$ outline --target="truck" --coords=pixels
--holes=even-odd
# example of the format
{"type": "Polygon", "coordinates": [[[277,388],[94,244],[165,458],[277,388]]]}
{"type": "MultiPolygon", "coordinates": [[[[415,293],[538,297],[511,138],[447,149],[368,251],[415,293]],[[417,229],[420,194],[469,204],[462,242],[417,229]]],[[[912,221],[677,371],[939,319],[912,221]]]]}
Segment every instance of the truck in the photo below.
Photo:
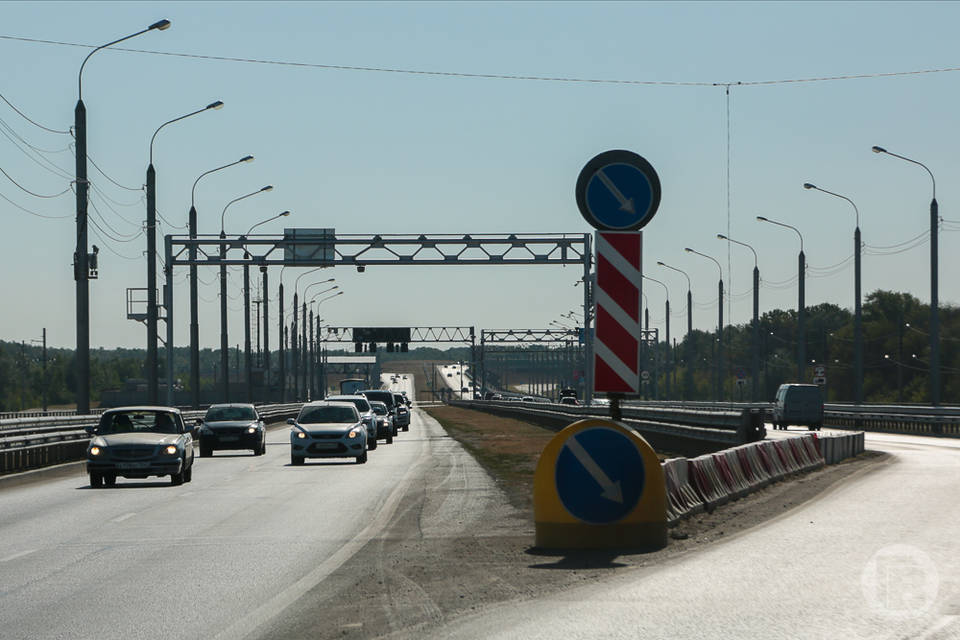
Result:
{"type": "Polygon", "coordinates": [[[359,391],[365,389],[369,386],[366,379],[362,378],[348,378],[340,381],[340,391],[341,395],[355,395],[359,393],[359,391]]]}

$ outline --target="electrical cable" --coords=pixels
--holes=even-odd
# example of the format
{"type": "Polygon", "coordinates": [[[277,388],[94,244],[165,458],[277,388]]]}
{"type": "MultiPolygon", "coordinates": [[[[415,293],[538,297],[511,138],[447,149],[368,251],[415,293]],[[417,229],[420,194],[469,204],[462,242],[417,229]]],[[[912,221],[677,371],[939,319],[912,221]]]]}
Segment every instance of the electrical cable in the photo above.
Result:
{"type": "Polygon", "coordinates": [[[7,177],[8,180],[24,192],[32,196],[40,198],[55,198],[63,195],[71,191],[69,184],[65,190],[53,195],[48,195],[38,194],[22,186],[1,167],[0,168],[0,173],[7,177]]]}
{"type": "MultiPolygon", "coordinates": [[[[696,87],[739,86],[755,86],[853,80],[944,73],[960,71],[960,67],[947,67],[906,71],[868,73],[736,82],[672,81],[610,79],[483,73],[458,72],[326,64],[251,58],[172,52],[121,47],[112,47],[111,51],[216,61],[346,71],[356,71],[431,76],[569,83],[696,87]]],[[[95,49],[95,45],[0,34],[0,39],[32,43],[95,49]]]]}
{"type": "Polygon", "coordinates": [[[74,214],[69,214],[53,216],[39,213],[25,208],[10,199],[1,193],[0,194],[0,198],[1,198],[16,208],[30,215],[41,218],[48,219],[61,219],[73,217],[74,214]]]}
{"type": "Polygon", "coordinates": [[[64,131],[54,129],[43,126],[30,118],[14,105],[4,96],[0,93],[0,98],[12,109],[23,118],[32,124],[48,132],[59,134],[69,135],[69,131],[64,130],[64,131]]]}

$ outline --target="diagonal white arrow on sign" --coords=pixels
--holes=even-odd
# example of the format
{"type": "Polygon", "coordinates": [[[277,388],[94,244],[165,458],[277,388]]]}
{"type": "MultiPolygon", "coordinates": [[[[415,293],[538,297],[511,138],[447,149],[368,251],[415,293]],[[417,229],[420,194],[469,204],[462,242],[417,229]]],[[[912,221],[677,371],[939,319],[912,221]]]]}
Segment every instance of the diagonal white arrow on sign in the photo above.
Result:
{"type": "Polygon", "coordinates": [[[619,503],[623,504],[623,499],[620,481],[612,482],[602,469],[592,458],[577,440],[575,436],[572,436],[566,440],[565,445],[599,485],[602,490],[601,497],[619,503]]]}
{"type": "Polygon", "coordinates": [[[635,214],[635,208],[633,198],[626,198],[610,178],[600,169],[595,175],[620,203],[620,210],[625,211],[631,214],[635,214]]]}

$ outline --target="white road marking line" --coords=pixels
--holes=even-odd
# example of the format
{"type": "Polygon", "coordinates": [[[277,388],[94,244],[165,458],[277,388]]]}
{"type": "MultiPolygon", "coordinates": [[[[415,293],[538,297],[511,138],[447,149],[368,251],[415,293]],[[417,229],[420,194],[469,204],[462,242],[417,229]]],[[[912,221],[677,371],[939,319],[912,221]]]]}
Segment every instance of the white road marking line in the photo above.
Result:
{"type": "Polygon", "coordinates": [[[24,551],[14,554],[13,554],[4,558],[0,559],[0,563],[6,562],[28,555],[33,553],[37,551],[37,549],[32,549],[24,551]]]}
{"type": "Polygon", "coordinates": [[[125,514],[111,520],[111,522],[118,523],[122,522],[136,515],[136,512],[132,512],[125,514]]]}

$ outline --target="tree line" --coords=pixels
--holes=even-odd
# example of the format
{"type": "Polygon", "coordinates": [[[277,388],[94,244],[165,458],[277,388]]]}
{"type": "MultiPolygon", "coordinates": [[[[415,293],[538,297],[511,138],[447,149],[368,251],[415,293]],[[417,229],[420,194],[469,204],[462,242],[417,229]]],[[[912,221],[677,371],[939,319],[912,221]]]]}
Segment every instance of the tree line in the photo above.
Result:
{"type": "MultiPolygon", "coordinates": [[[[867,295],[862,308],[864,344],[864,401],[929,403],[929,307],[910,294],[879,290],[867,295]]],[[[695,330],[674,345],[661,340],[649,354],[645,367],[655,374],[656,397],[666,398],[667,379],[670,375],[670,397],[703,400],[716,400],[715,376],[719,370],[724,400],[751,399],[753,322],[723,327],[723,359],[719,353],[716,331],[695,330]],[[747,379],[741,388],[736,381],[739,373],[747,379]]],[[[0,340],[0,411],[16,411],[41,407],[45,392],[48,406],[71,406],[75,400],[76,381],[73,349],[47,348],[45,373],[41,345],[0,340]]],[[[806,379],[801,382],[811,382],[817,365],[825,367],[826,391],[829,401],[853,400],[853,312],[827,302],[806,308],[806,379]]],[[[759,400],[770,400],[780,383],[797,381],[797,311],[776,309],[762,314],[759,324],[760,347],[759,400]]],[[[91,349],[91,400],[95,404],[104,390],[121,389],[132,382],[145,381],[145,349],[91,349]]],[[[956,307],[940,305],[942,398],[945,403],[960,402],[960,312],[956,307]]],[[[378,353],[383,364],[392,360],[471,361],[471,348],[459,346],[444,350],[425,346],[402,353],[378,353]]],[[[201,389],[213,388],[221,374],[218,349],[200,350],[201,389]]],[[[182,387],[189,388],[189,348],[174,348],[174,375],[182,387]]],[[[242,350],[230,349],[231,380],[241,379],[243,373],[242,350]]],[[[496,348],[500,352],[543,350],[545,345],[521,345],[496,348]]],[[[505,366],[528,367],[522,359],[504,359],[505,366]]],[[[163,381],[165,351],[160,349],[160,377],[163,381]]],[[[673,320],[673,333],[682,333],[686,326],[673,320]]],[[[279,364],[274,351],[271,367],[275,373],[279,364]]],[[[647,397],[653,397],[653,380],[647,387],[647,397]]],[[[574,364],[575,369],[582,372],[583,364],[574,364]]]]}

